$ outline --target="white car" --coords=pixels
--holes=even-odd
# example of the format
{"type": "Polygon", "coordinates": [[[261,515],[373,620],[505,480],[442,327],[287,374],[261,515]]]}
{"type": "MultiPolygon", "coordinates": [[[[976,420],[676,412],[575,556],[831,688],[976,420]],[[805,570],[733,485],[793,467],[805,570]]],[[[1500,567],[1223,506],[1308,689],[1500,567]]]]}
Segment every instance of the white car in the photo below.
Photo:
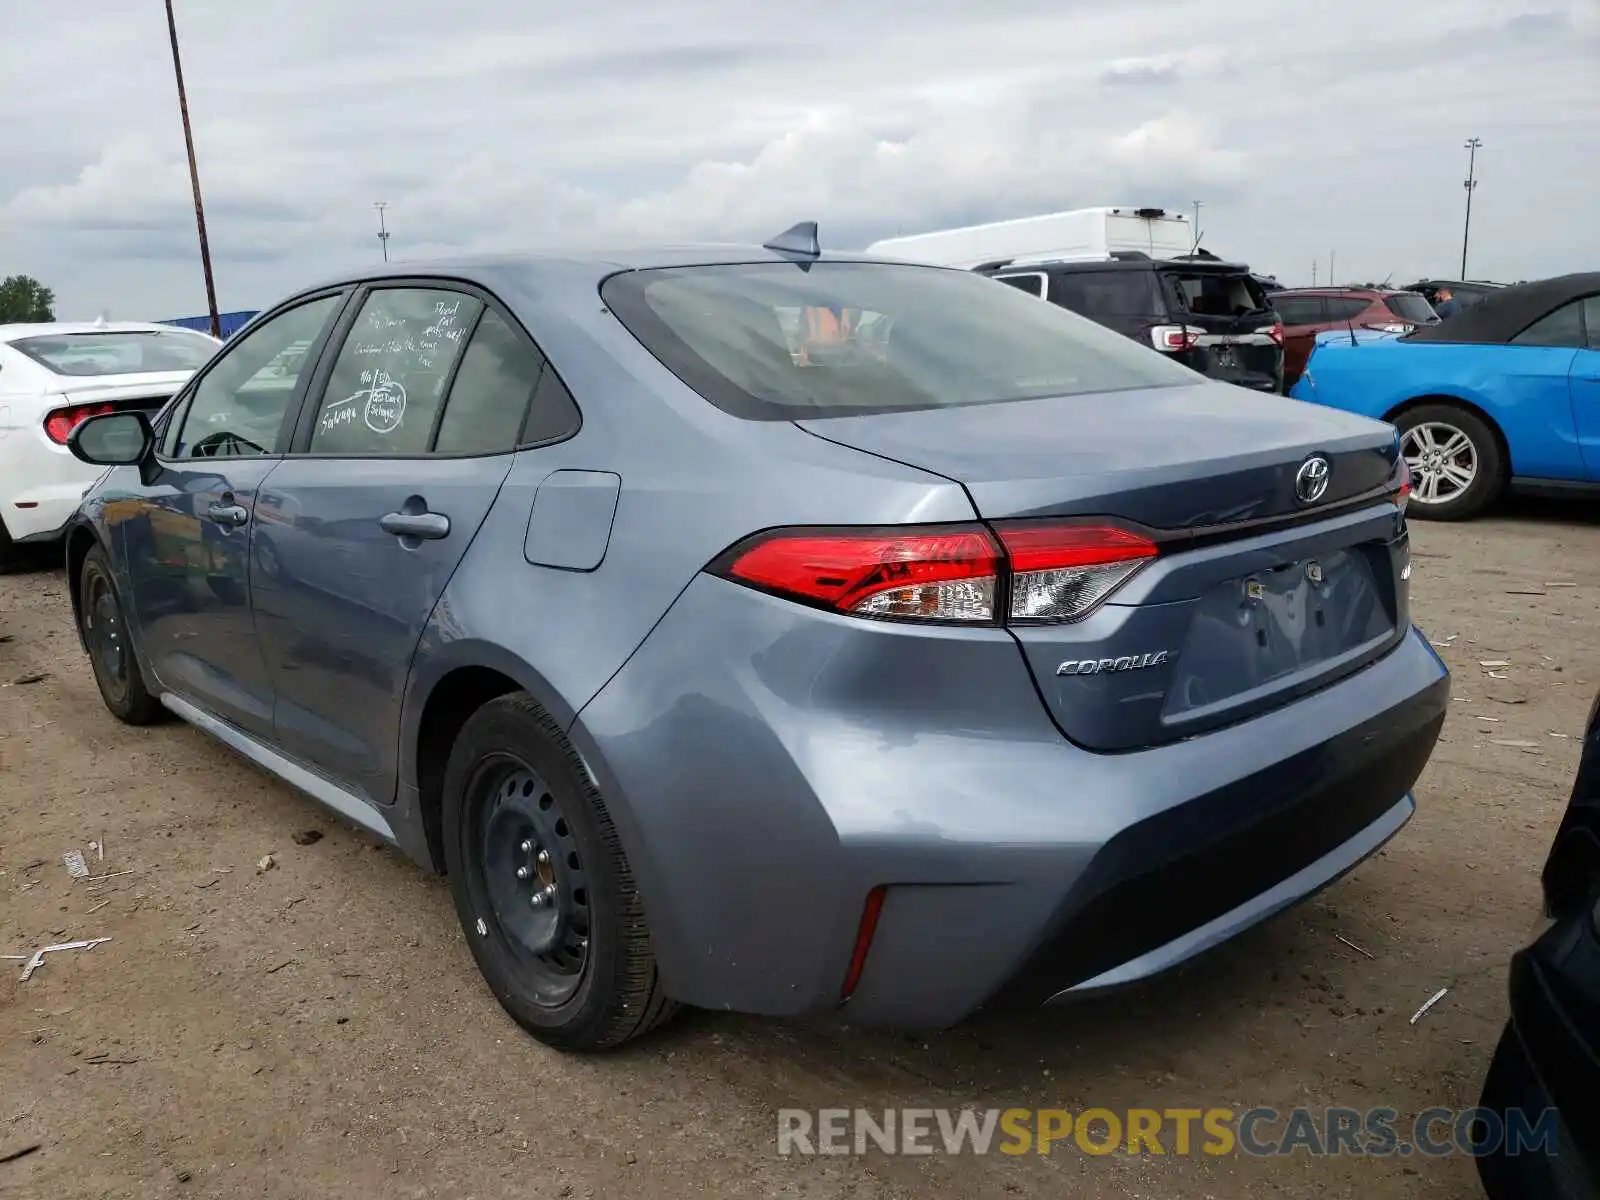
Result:
{"type": "Polygon", "coordinates": [[[15,557],[14,545],[59,539],[85,491],[103,471],[75,459],[65,445],[70,431],[84,419],[99,413],[138,407],[154,414],[222,344],[202,333],[165,324],[103,322],[0,325],[0,571],[15,557]]]}

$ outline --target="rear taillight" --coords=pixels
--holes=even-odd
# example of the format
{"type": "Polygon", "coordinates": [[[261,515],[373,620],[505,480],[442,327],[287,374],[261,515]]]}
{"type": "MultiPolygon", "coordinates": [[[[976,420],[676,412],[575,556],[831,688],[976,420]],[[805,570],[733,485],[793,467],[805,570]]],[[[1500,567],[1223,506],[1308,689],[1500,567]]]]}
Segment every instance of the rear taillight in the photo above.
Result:
{"type": "Polygon", "coordinates": [[[109,404],[92,404],[75,406],[54,410],[47,414],[44,423],[45,434],[56,444],[65,445],[72,430],[88,418],[113,412],[113,406],[109,404]]]}
{"type": "Polygon", "coordinates": [[[1009,615],[1011,621],[1039,622],[1072,621],[1086,615],[1157,553],[1156,543],[1140,535],[1112,526],[1082,526],[1044,524],[1004,526],[998,530],[1011,569],[1009,615]]]}
{"type": "Polygon", "coordinates": [[[1171,353],[1183,351],[1194,348],[1203,331],[1197,328],[1178,325],[1156,325],[1149,330],[1149,335],[1154,348],[1161,351],[1171,353]]]}
{"type": "Polygon", "coordinates": [[[1391,493],[1402,514],[1405,512],[1412,489],[1412,479],[1408,464],[1403,457],[1397,459],[1395,469],[1390,481],[1391,493]]]}
{"type": "Polygon", "coordinates": [[[1269,338],[1278,346],[1283,346],[1285,341],[1285,331],[1283,323],[1280,320],[1260,331],[1266,333],[1269,338]]]}
{"type": "Polygon", "coordinates": [[[970,622],[993,622],[996,590],[1001,569],[1000,550],[986,529],[965,526],[896,530],[826,531],[789,530],[759,535],[734,551],[716,571],[740,582],[806,602],[864,616],[970,622]]]}
{"type": "Polygon", "coordinates": [[[994,531],[980,525],[844,530],[788,529],[761,533],[732,548],[708,568],[712,573],[802,603],[862,617],[972,624],[1063,622],[1082,619],[1159,552],[1154,541],[1120,527],[1040,522],[998,523],[994,531]]]}

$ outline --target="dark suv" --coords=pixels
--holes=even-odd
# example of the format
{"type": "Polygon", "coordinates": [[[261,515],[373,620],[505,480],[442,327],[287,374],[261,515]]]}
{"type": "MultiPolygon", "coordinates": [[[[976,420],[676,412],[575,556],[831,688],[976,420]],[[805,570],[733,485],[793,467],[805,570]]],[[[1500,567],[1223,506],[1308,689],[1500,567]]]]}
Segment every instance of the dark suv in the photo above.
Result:
{"type": "Polygon", "coordinates": [[[1105,260],[1048,262],[1023,265],[1000,263],[978,267],[977,271],[1080,314],[1146,344],[1201,373],[1221,381],[1262,391],[1284,390],[1283,325],[1269,305],[1263,288],[1247,267],[1211,258],[1156,260],[1137,252],[1117,252],[1105,260]]]}

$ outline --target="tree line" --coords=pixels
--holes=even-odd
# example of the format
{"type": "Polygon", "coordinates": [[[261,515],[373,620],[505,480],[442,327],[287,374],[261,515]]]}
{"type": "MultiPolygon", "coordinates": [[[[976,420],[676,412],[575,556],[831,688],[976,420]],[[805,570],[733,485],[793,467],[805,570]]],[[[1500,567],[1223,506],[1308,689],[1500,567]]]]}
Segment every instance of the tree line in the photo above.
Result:
{"type": "Polygon", "coordinates": [[[0,280],[0,324],[49,322],[54,320],[54,291],[28,275],[14,274],[0,280]]]}

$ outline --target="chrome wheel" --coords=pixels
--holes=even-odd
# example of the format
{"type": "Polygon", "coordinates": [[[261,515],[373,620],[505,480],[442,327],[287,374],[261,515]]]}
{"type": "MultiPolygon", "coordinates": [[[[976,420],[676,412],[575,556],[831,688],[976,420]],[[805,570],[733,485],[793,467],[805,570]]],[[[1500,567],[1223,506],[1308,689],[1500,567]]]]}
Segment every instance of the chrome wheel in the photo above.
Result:
{"type": "Polygon", "coordinates": [[[1478,449],[1469,436],[1459,428],[1443,422],[1434,421],[1419,424],[1406,431],[1402,441],[1402,455],[1411,473],[1413,488],[1411,502],[1423,505],[1442,505],[1458,499],[1472,487],[1479,470],[1478,449]]]}

